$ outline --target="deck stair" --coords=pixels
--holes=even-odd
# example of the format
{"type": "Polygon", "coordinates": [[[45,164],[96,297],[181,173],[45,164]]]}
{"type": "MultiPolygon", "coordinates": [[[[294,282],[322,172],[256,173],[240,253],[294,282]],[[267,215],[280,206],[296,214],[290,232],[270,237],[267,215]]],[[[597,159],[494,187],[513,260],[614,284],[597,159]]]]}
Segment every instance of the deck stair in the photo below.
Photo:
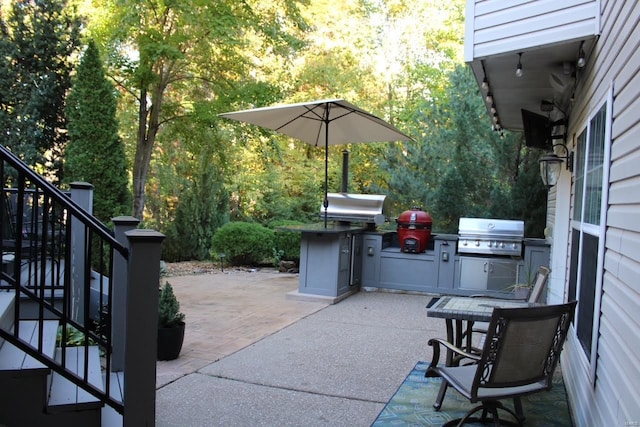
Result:
{"type": "MultiPolygon", "coordinates": [[[[0,342],[0,426],[6,427],[19,426],[101,426],[102,402],[69,381],[7,341],[0,342]]],[[[19,320],[19,337],[37,350],[40,339],[40,329],[42,329],[42,354],[50,358],[60,360],[63,350],[56,347],[58,320],[43,320],[42,328],[37,320],[19,320]]],[[[14,313],[13,304],[14,296],[12,292],[0,291],[0,327],[6,331],[13,331],[14,313]]],[[[102,388],[102,379],[99,349],[95,347],[88,347],[89,365],[88,381],[97,387],[102,388]]],[[[84,347],[65,347],[67,368],[75,370],[77,375],[82,375],[84,365],[85,353],[84,347]]]]}

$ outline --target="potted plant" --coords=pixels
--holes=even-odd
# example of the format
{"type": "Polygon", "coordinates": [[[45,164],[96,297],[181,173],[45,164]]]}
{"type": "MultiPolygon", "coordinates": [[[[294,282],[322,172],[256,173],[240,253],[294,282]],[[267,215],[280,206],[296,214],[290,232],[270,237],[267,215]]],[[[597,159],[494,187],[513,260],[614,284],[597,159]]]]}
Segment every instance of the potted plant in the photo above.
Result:
{"type": "Polygon", "coordinates": [[[178,301],[168,280],[160,289],[158,309],[158,327],[157,360],[172,360],[177,358],[181,350],[184,338],[185,324],[185,315],[180,312],[180,306],[178,301]]]}

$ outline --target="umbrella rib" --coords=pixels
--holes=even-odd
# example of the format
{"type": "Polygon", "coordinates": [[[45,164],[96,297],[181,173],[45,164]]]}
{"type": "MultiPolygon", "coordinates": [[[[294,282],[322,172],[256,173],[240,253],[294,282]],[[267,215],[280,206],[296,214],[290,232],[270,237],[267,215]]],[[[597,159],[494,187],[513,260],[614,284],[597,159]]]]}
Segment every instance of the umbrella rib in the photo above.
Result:
{"type": "MultiPolygon", "coordinates": [[[[283,128],[287,126],[297,120],[302,118],[315,121],[322,121],[326,127],[327,121],[323,116],[318,114],[315,110],[318,107],[323,107],[327,104],[319,104],[311,108],[304,106],[307,111],[300,114],[292,118],[283,124],[275,128],[274,130],[279,131],[283,128]],[[312,113],[315,117],[305,115],[308,113],[312,113]]],[[[320,128],[314,144],[317,147],[320,136],[321,129],[320,128]]],[[[326,110],[326,106],[323,110],[324,111],[326,110]]]]}

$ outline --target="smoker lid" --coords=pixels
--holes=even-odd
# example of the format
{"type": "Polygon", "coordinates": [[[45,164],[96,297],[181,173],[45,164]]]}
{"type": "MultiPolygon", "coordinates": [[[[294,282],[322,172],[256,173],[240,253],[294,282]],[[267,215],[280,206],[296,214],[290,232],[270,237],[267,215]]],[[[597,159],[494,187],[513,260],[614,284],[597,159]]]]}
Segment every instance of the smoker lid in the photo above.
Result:
{"type": "Polygon", "coordinates": [[[505,238],[520,239],[524,239],[524,221],[518,220],[490,219],[488,218],[459,218],[459,236],[495,237],[499,236],[505,238]]]}
{"type": "MultiPolygon", "coordinates": [[[[387,195],[356,194],[346,193],[327,193],[328,202],[327,215],[328,219],[343,221],[362,221],[375,223],[379,225],[385,221],[384,212],[384,203],[387,195]]],[[[320,206],[320,214],[324,216],[324,207],[320,206]]]]}
{"type": "Polygon", "coordinates": [[[418,224],[431,225],[433,221],[429,213],[424,211],[420,207],[414,206],[409,210],[402,212],[396,220],[399,226],[402,225],[407,225],[418,224]]]}

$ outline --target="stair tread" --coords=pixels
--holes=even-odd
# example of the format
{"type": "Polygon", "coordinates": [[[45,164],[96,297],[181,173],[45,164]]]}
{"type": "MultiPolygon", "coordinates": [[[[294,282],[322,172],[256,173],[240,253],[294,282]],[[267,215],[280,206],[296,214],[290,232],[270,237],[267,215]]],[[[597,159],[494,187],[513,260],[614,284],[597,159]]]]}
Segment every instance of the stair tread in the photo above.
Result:
{"type": "MultiPolygon", "coordinates": [[[[16,347],[5,343],[0,349],[0,371],[27,374],[39,373],[41,372],[48,373],[49,369],[43,364],[16,347]]],[[[43,336],[42,349],[44,354],[51,358],[54,356],[57,335],[58,321],[52,320],[45,320],[43,323],[43,336]]],[[[19,322],[19,337],[30,344],[34,349],[38,349],[39,333],[39,321],[24,320],[19,322]]]]}
{"type": "MultiPolygon", "coordinates": [[[[124,372],[112,372],[110,375],[110,397],[122,403],[123,400],[124,372]]],[[[102,410],[102,427],[122,427],[123,423],[122,415],[110,406],[105,405],[102,410]]],[[[106,375],[103,372],[103,379],[106,385],[106,375]]]]}
{"type": "MultiPolygon", "coordinates": [[[[15,292],[0,291],[0,328],[5,330],[9,330],[13,324],[14,320],[14,315],[13,304],[15,292]]],[[[0,340],[0,348],[2,345],[2,340],[0,340]]]]}
{"type": "MultiPolygon", "coordinates": [[[[119,402],[123,402],[124,373],[125,372],[111,372],[109,376],[110,376],[110,397],[119,402]]],[[[103,372],[103,380],[106,385],[105,374],[103,372]]]]}
{"type": "MultiPolygon", "coordinates": [[[[49,408],[68,409],[76,410],[82,408],[103,407],[102,402],[98,399],[62,376],[54,372],[52,376],[48,406],[49,408]]],[[[99,348],[96,346],[89,346],[88,351],[89,361],[88,366],[87,381],[95,387],[103,389],[99,348]]],[[[84,347],[68,347],[64,349],[66,356],[66,368],[79,376],[83,377],[85,354],[84,347]]],[[[61,361],[63,349],[59,348],[56,351],[56,360],[61,361]]]]}
{"type": "Polygon", "coordinates": [[[0,291],[0,314],[5,312],[4,311],[9,307],[9,305],[13,302],[15,293],[12,290],[11,292],[5,291],[0,291]]]}

